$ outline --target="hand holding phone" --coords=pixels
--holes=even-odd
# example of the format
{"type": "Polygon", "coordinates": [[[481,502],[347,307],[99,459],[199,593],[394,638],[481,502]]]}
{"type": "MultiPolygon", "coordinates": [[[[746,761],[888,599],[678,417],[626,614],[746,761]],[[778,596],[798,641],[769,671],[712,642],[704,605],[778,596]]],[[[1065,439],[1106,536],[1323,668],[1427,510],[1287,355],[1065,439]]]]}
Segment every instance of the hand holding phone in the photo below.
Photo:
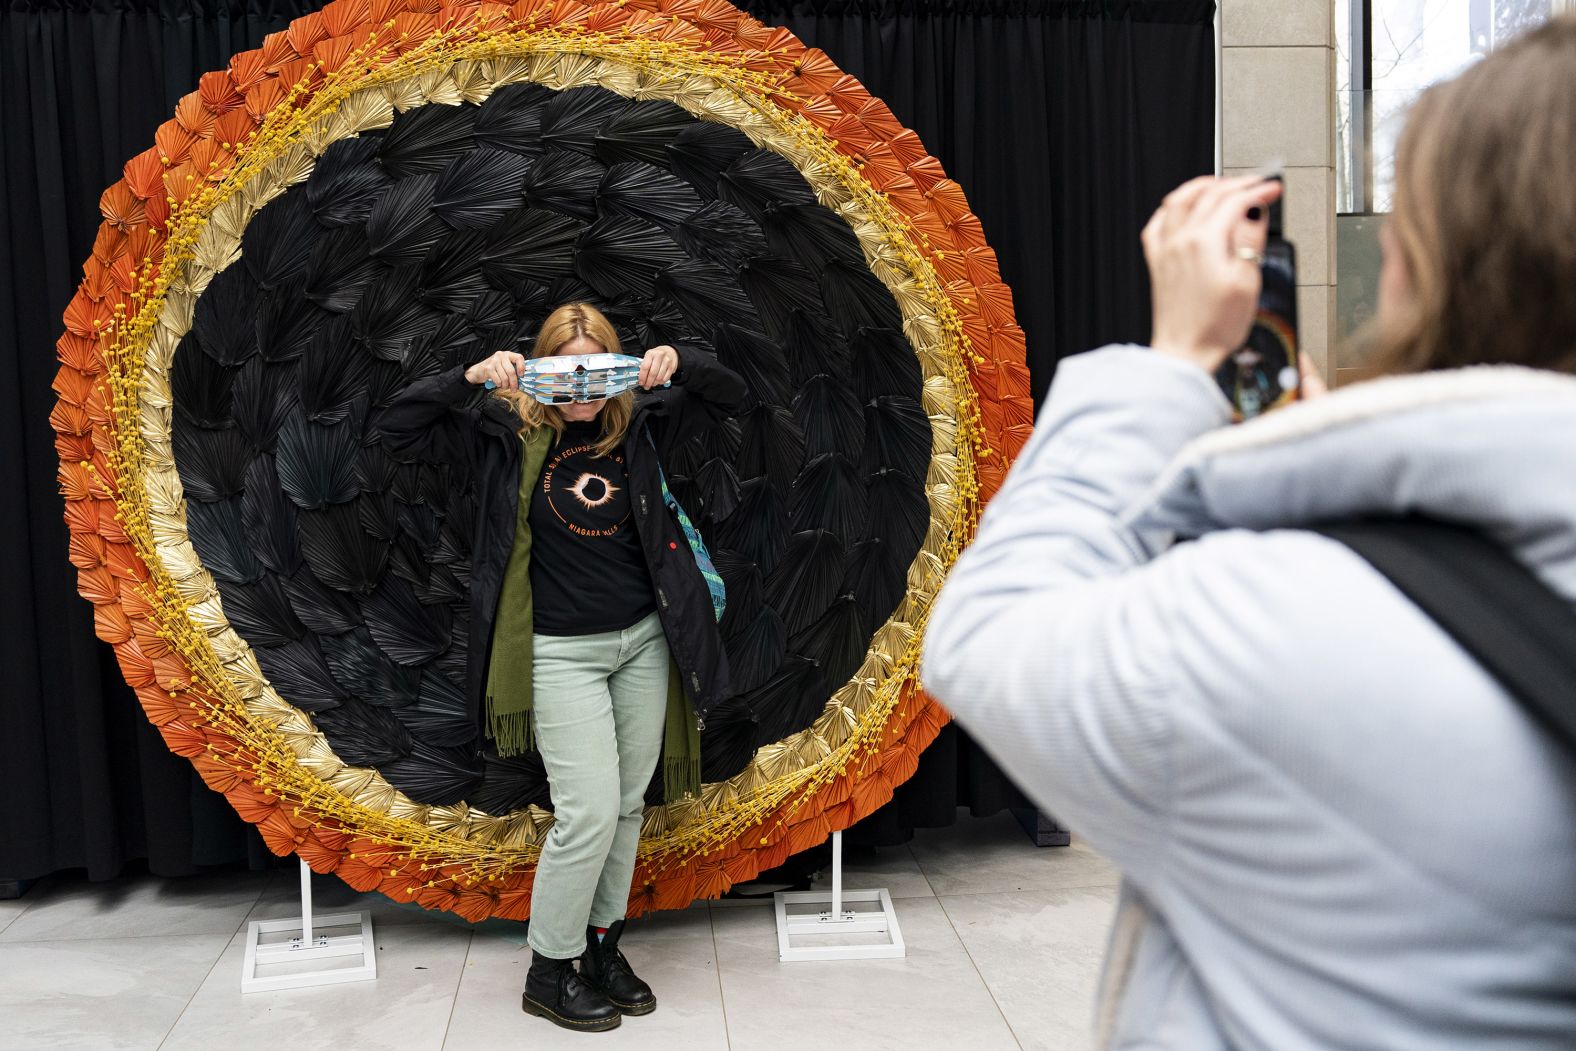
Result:
{"type": "Polygon", "coordinates": [[[1241,422],[1297,399],[1301,387],[1296,301],[1295,247],[1284,237],[1282,217],[1283,195],[1269,205],[1267,238],[1259,261],[1260,289],[1254,318],[1245,342],[1226,357],[1214,375],[1233,407],[1235,419],[1241,422]]]}

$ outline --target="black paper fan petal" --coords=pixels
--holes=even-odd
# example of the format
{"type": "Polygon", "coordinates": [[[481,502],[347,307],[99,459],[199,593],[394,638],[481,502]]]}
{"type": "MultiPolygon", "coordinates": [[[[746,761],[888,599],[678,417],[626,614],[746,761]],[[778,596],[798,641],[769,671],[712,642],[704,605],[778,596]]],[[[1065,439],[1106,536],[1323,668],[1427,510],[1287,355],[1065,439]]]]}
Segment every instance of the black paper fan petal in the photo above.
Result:
{"type": "MultiPolygon", "coordinates": [[[[199,348],[194,337],[189,332],[177,348],[169,373],[174,413],[192,426],[204,429],[220,429],[231,425],[233,408],[232,391],[237,375],[236,369],[222,365],[199,348]]],[[[252,362],[259,360],[254,355],[252,362]]]]}
{"type": "Polygon", "coordinates": [[[906,569],[913,557],[914,549],[910,548],[906,557],[899,555],[897,547],[881,537],[871,537],[850,547],[845,562],[845,575],[839,591],[853,594],[868,624],[877,625],[888,619],[901,601],[906,591],[906,569]]]}
{"type": "Polygon", "coordinates": [[[272,292],[263,294],[258,304],[255,325],[256,338],[260,356],[271,363],[295,360],[308,348],[318,328],[334,316],[306,299],[306,278],[304,272],[272,292]]]}
{"type": "Polygon", "coordinates": [[[763,403],[741,417],[742,438],[736,462],[738,472],[743,477],[767,476],[780,490],[785,491],[800,471],[804,458],[804,438],[790,412],[777,405],[763,403]]]}
{"type": "Polygon", "coordinates": [[[738,480],[731,464],[719,458],[713,458],[704,463],[694,476],[693,483],[700,495],[705,511],[705,518],[713,523],[726,519],[737,509],[740,497],[738,480]]]}
{"type": "Polygon", "coordinates": [[[850,338],[849,350],[855,390],[861,400],[866,402],[885,395],[917,396],[922,389],[923,377],[920,365],[911,346],[900,332],[885,328],[860,328],[850,338]]]}
{"type": "Polygon", "coordinates": [[[803,266],[791,260],[770,256],[760,256],[746,262],[739,270],[739,282],[765,324],[765,331],[780,339],[786,337],[791,323],[790,316],[795,310],[814,315],[826,310],[815,277],[803,266]]]}
{"type": "Polygon", "coordinates": [[[844,538],[855,538],[865,534],[868,502],[864,476],[856,464],[842,453],[826,453],[808,460],[794,483],[790,503],[790,520],[794,531],[824,529],[844,538]]]}
{"type": "Polygon", "coordinates": [[[822,687],[820,670],[814,660],[791,654],[775,677],[756,690],[744,695],[744,700],[756,722],[755,738],[757,745],[775,742],[808,725],[824,710],[828,696],[822,687]]]}
{"type": "Polygon", "coordinates": [[[629,292],[648,296],[659,271],[683,262],[686,258],[682,250],[659,228],[639,219],[621,216],[603,218],[590,225],[577,241],[575,265],[577,273],[601,295],[611,298],[629,292]]]}
{"type": "Polygon", "coordinates": [[[793,533],[781,559],[766,578],[764,585],[767,602],[779,612],[791,634],[801,631],[826,610],[838,593],[837,589],[844,575],[844,543],[835,535],[822,529],[793,533]]]}
{"type": "Polygon", "coordinates": [[[227,367],[239,366],[257,352],[257,339],[254,321],[262,293],[245,266],[232,265],[214,276],[196,303],[190,335],[196,339],[202,350],[220,364],[227,367]]]}
{"type": "Polygon", "coordinates": [[[265,453],[256,457],[246,471],[242,511],[244,519],[246,540],[258,560],[272,572],[288,576],[298,570],[302,563],[302,557],[299,549],[296,506],[281,488],[276,472],[274,457],[265,453]]]}
{"type": "Polygon", "coordinates": [[[719,362],[738,373],[744,378],[751,394],[757,401],[778,404],[786,402],[788,398],[788,374],[780,347],[766,336],[753,330],[725,323],[713,329],[716,351],[719,362]]]}
{"type": "Polygon", "coordinates": [[[887,540],[894,551],[903,554],[905,563],[911,560],[930,528],[930,507],[922,485],[910,474],[890,468],[882,468],[868,475],[866,481],[869,503],[871,533],[887,540]]]}
{"type": "Polygon", "coordinates": [[[458,157],[440,175],[434,188],[433,209],[444,222],[456,229],[483,229],[522,203],[525,175],[531,164],[530,160],[515,153],[484,147],[458,157]]]}
{"type": "Polygon", "coordinates": [[[324,658],[336,681],[348,692],[371,704],[393,707],[400,707],[415,703],[419,693],[421,673],[418,669],[399,666],[386,658],[378,649],[367,627],[358,627],[344,634],[318,637],[324,658]]]}
{"type": "Polygon", "coordinates": [[[708,197],[716,197],[718,180],[724,170],[756,147],[739,129],[727,125],[706,121],[698,121],[680,131],[667,146],[668,161],[667,165],[676,174],[696,187],[697,191],[708,197]]]}
{"type": "Polygon", "coordinates": [[[760,222],[770,208],[784,204],[815,204],[815,197],[804,178],[787,158],[766,149],[755,149],[740,156],[723,171],[718,180],[717,189],[719,198],[737,206],[760,222]]]}
{"type": "Polygon", "coordinates": [[[321,229],[314,220],[305,195],[287,194],[266,205],[247,225],[242,236],[242,262],[260,288],[272,291],[303,272],[321,229]]]}
{"type": "Polygon", "coordinates": [[[192,426],[177,418],[172,429],[172,445],[180,478],[188,501],[207,502],[221,501],[240,493],[244,487],[245,471],[255,451],[239,429],[205,430],[192,426]]]}
{"type": "Polygon", "coordinates": [[[329,670],[316,638],[310,636],[280,646],[255,648],[254,652],[263,673],[275,690],[292,705],[307,712],[318,713],[338,705],[346,695],[329,670]]]}
{"type": "Polygon", "coordinates": [[[408,265],[387,272],[367,290],[350,314],[350,331],[369,354],[385,361],[402,362],[412,348],[422,344],[438,324],[440,317],[423,303],[424,267],[408,265]]]}
{"type": "Polygon", "coordinates": [[[729,636],[726,643],[731,685],[736,692],[742,693],[763,686],[780,667],[787,651],[787,632],[779,614],[771,606],[761,606],[751,620],[741,625],[736,632],[729,636]]]}
{"type": "Polygon", "coordinates": [[[536,83],[527,82],[502,86],[481,104],[474,126],[474,136],[479,146],[487,146],[511,151],[530,157],[538,156],[542,150],[540,135],[543,109],[554,93],[551,89],[536,83]]]}
{"type": "MultiPolygon", "coordinates": [[[[788,644],[790,650],[815,662],[818,675],[818,688],[815,692],[823,701],[834,693],[858,671],[868,650],[871,630],[853,593],[845,593],[835,598],[829,609],[805,629],[792,637],[788,644]]],[[[819,711],[810,714],[812,720],[819,711]]]]}
{"type": "Polygon", "coordinates": [[[399,503],[392,493],[374,491],[361,494],[357,500],[358,516],[361,525],[373,539],[391,543],[402,532],[398,513],[399,503]]]}
{"type": "Polygon", "coordinates": [[[594,140],[594,152],[605,163],[612,165],[624,161],[639,161],[665,168],[668,164],[668,145],[685,129],[695,123],[695,118],[676,104],[663,100],[637,101],[613,115],[601,128],[594,140]]]}
{"type": "Polygon", "coordinates": [[[756,724],[745,702],[741,698],[724,703],[711,711],[702,738],[702,777],[705,782],[723,781],[737,774],[748,765],[756,749],[756,724]]]}
{"type": "Polygon", "coordinates": [[[231,583],[227,585],[222,600],[225,616],[232,626],[253,646],[278,646],[300,639],[307,631],[294,614],[288,596],[276,577],[271,574],[264,574],[253,584],[231,583]]]}
{"type": "Polygon", "coordinates": [[[712,201],[680,222],[674,230],[675,239],[688,252],[701,260],[717,264],[734,272],[750,258],[767,254],[770,250],[760,228],[752,218],[733,205],[720,201],[712,201]]]}
{"type": "Polygon", "coordinates": [[[589,155],[595,152],[596,140],[603,127],[617,115],[631,106],[630,102],[611,92],[595,86],[584,86],[557,92],[545,105],[541,122],[540,139],[549,146],[589,155]]]}
{"type": "Polygon", "coordinates": [[[832,259],[817,272],[823,298],[833,321],[845,333],[854,333],[861,327],[885,328],[901,332],[902,317],[890,291],[863,265],[832,259]]]}
{"type": "Polygon", "coordinates": [[[437,242],[424,259],[421,268],[421,301],[426,307],[450,313],[464,313],[474,297],[490,289],[480,269],[481,256],[486,244],[485,232],[478,230],[449,233],[437,242]]]}
{"type": "Polygon", "coordinates": [[[214,502],[187,501],[187,525],[188,537],[206,569],[219,581],[244,584],[255,582],[265,571],[246,541],[241,496],[233,496],[225,500],[214,502]]]}
{"type": "Polygon", "coordinates": [[[285,419],[297,409],[297,366],[295,362],[271,363],[259,354],[235,373],[233,408],[235,423],[258,450],[272,450],[280,427],[285,419]]]}
{"type": "Polygon", "coordinates": [[[628,215],[667,227],[674,227],[702,207],[702,201],[689,185],[664,170],[638,160],[614,164],[608,169],[598,189],[597,200],[604,214],[628,215]]]}
{"type": "Polygon", "coordinates": [[[821,206],[801,203],[776,205],[765,210],[761,222],[761,228],[772,252],[794,259],[807,266],[819,266],[835,261],[843,261],[855,265],[864,265],[863,251],[851,227],[836,213],[821,206]]]}
{"type": "Polygon", "coordinates": [[[589,220],[597,218],[595,199],[596,191],[607,169],[594,159],[568,150],[548,149],[527,173],[524,184],[526,200],[530,205],[589,220]]]}
{"type": "Polygon", "coordinates": [[[427,174],[401,180],[388,190],[374,206],[365,225],[365,242],[371,258],[388,266],[398,266],[419,261],[450,230],[432,211],[436,175],[427,174]]]}
{"type": "Polygon", "coordinates": [[[519,756],[502,758],[492,754],[483,754],[484,773],[480,787],[468,798],[473,809],[496,815],[507,814],[534,805],[550,808],[550,797],[545,767],[539,753],[530,752],[519,756]]]}
{"type": "Polygon", "coordinates": [[[727,601],[724,614],[719,624],[719,630],[726,638],[734,635],[746,624],[753,619],[763,604],[763,578],[759,566],[738,552],[718,547],[712,550],[714,564],[726,583],[727,601]]]}
{"type": "Polygon", "coordinates": [[[855,453],[862,443],[865,424],[862,405],[844,379],[824,374],[811,377],[800,385],[793,401],[794,418],[804,435],[806,457],[813,457],[828,453],[855,453]]]}
{"type": "Polygon", "coordinates": [[[729,323],[760,329],[760,322],[750,301],[737,286],[728,271],[714,264],[686,261],[669,267],[658,275],[654,288],[658,295],[673,302],[699,333],[709,333],[722,323],[729,323]]]}
{"type": "Polygon", "coordinates": [[[389,545],[370,536],[360,524],[358,507],[353,503],[333,505],[322,510],[302,511],[299,520],[302,552],[317,579],[333,588],[356,594],[369,595],[377,586],[388,559],[389,545]]]}
{"type": "Polygon", "coordinates": [[[317,509],[354,499],[361,490],[355,467],[360,445],[356,434],[350,427],[322,425],[299,416],[291,416],[280,429],[275,453],[279,484],[297,506],[306,509],[317,509]]]}
{"type": "Polygon", "coordinates": [[[846,376],[848,367],[849,356],[846,344],[824,315],[796,310],[790,317],[782,343],[794,385],[802,385],[818,375],[846,376]]]}
{"type": "Polygon", "coordinates": [[[481,259],[481,271],[493,287],[517,293],[545,293],[547,284],[571,270],[574,258],[574,246],[586,227],[584,223],[561,213],[538,208],[522,207],[511,212],[488,231],[481,259]]]}
{"type": "Polygon", "coordinates": [[[408,755],[414,746],[411,736],[397,716],[396,711],[367,704],[355,698],[347,698],[336,707],[314,714],[314,720],[330,741],[336,754],[343,762],[354,765],[378,767],[408,755]]]}
{"type": "Polygon", "coordinates": [[[393,181],[377,160],[382,141],[381,136],[363,135],[333,142],[318,159],[304,190],[305,199],[318,223],[326,227],[344,226],[364,222],[378,199],[389,189],[393,181]]]}
{"type": "Polygon", "coordinates": [[[898,396],[886,396],[873,400],[866,408],[866,435],[864,449],[864,465],[871,474],[883,468],[895,468],[917,477],[923,477],[930,459],[932,440],[928,416],[921,405],[912,399],[898,396]]]}
{"type": "Polygon", "coordinates": [[[347,314],[341,315],[318,330],[310,349],[298,366],[300,405],[308,419],[321,423],[332,424],[347,420],[366,398],[370,383],[369,365],[371,360],[355,342],[347,314]]]}
{"type": "Polygon", "coordinates": [[[788,530],[787,512],[776,488],[763,476],[741,482],[739,505],[732,515],[715,526],[716,546],[730,548],[760,567],[763,572],[770,572],[777,563],[787,542],[788,530]]]}
{"type": "Polygon", "coordinates": [[[408,583],[396,577],[385,577],[376,591],[361,602],[365,621],[373,638],[383,653],[396,663],[407,666],[419,666],[431,661],[449,646],[452,620],[446,605],[427,606],[421,603],[408,583]]]}
{"type": "Polygon", "coordinates": [[[463,685],[436,671],[429,669],[423,673],[417,704],[396,709],[398,717],[415,738],[436,746],[461,746],[474,744],[478,728],[468,713],[466,698],[463,685]]]}
{"type": "MultiPolygon", "coordinates": [[[[304,297],[327,311],[340,315],[354,307],[368,285],[379,272],[378,260],[371,254],[368,236],[358,227],[341,227],[326,232],[317,240],[305,271],[304,297]]],[[[384,198],[385,202],[394,197],[397,187],[384,198]]]]}
{"type": "Polygon", "coordinates": [[[454,159],[475,148],[473,132],[478,110],[472,107],[453,107],[441,105],[426,105],[409,110],[399,116],[384,134],[378,150],[379,159],[384,169],[396,179],[404,180],[414,175],[441,173],[454,159]]]}
{"type": "Polygon", "coordinates": [[[353,629],[361,624],[361,609],[350,596],[319,581],[308,566],[303,565],[283,583],[297,618],[313,632],[326,635],[339,634],[353,629]]]}
{"type": "Polygon", "coordinates": [[[474,748],[438,747],[414,737],[411,755],[383,765],[381,772],[392,785],[413,799],[426,804],[447,806],[463,801],[480,784],[484,767],[474,748]]]}

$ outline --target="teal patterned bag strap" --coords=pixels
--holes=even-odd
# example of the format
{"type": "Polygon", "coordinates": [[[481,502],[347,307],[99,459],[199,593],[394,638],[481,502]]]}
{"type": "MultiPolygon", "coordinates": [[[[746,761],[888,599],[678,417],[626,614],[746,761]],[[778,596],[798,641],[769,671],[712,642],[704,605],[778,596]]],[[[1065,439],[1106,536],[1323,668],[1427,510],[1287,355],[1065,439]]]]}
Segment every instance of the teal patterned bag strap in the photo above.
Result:
{"type": "MultiPolygon", "coordinates": [[[[726,605],[726,592],[724,580],[718,572],[701,536],[685,511],[670,491],[658,456],[657,463],[660,483],[664,502],[674,513],[708,588],[716,619],[720,621],[724,613],[726,605]]],[[[656,453],[655,443],[647,429],[646,437],[656,453]]]]}

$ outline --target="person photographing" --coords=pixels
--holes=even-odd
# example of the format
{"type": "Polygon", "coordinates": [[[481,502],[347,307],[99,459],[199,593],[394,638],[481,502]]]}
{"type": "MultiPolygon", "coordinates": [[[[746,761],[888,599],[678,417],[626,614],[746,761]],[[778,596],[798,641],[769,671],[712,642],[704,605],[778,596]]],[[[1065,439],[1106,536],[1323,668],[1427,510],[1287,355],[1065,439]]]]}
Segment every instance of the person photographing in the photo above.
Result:
{"type": "MultiPolygon", "coordinates": [[[[538,750],[547,773],[555,817],[536,864],[528,936],[533,955],[522,1002],[524,1010],[572,1030],[603,1030],[655,1009],[657,999],[620,950],[646,791],[661,756],[669,799],[699,791],[699,728],[705,711],[731,693],[713,597],[681,512],[670,505],[660,460],[669,451],[736,412],[747,392],[742,378],[701,351],[660,345],[641,355],[635,390],[583,401],[563,397],[546,404],[520,389],[529,361],[512,349],[413,383],[385,409],[379,428],[392,453],[467,461],[477,481],[477,508],[472,550],[470,649],[467,658],[469,696],[487,737],[503,758],[538,750]]],[[[536,337],[532,357],[619,354],[619,339],[609,320],[588,303],[570,303],[549,314],[536,337]]]]}
{"type": "Polygon", "coordinates": [[[1576,1045],[1576,760],[1469,653],[1372,565],[1319,529],[1328,521],[1417,515],[1479,530],[1572,607],[1576,602],[1576,125],[1576,20],[1562,18],[1512,43],[1419,99],[1401,142],[1370,359],[1383,377],[1237,426],[1212,374],[1245,337],[1255,312],[1266,210],[1280,186],[1254,178],[1193,180],[1168,196],[1142,233],[1154,291],[1151,347],[1111,347],[1062,361],[1035,431],[930,612],[922,680],[1036,801],[1119,865],[1124,879],[1096,1018],[1103,1046],[1124,1049],[1567,1049],[1576,1045]]]}

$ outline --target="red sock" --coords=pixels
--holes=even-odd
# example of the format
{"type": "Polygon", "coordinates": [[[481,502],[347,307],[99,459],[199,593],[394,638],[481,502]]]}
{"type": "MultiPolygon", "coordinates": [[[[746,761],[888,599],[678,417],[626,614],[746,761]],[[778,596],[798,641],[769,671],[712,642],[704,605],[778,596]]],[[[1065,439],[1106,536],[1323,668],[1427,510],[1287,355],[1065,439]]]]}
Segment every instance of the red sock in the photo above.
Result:
{"type": "Polygon", "coordinates": [[[603,927],[596,927],[595,929],[597,936],[599,942],[603,940],[603,937],[609,928],[603,927]]]}

